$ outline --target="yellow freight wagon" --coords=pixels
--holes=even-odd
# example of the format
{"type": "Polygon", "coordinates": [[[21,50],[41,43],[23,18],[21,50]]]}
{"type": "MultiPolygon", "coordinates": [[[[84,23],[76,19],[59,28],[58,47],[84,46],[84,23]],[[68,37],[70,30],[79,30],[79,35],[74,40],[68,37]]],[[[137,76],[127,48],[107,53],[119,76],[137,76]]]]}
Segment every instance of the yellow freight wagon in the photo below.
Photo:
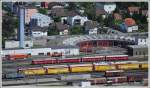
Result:
{"type": "Polygon", "coordinates": [[[121,64],[117,65],[118,67],[118,69],[126,70],[139,69],[139,64],[121,64]]]}
{"type": "Polygon", "coordinates": [[[22,69],[18,72],[20,72],[26,75],[40,75],[45,74],[45,69],[43,68],[28,68],[26,69],[22,69]]]}
{"type": "Polygon", "coordinates": [[[114,70],[116,69],[115,65],[96,65],[95,63],[94,67],[95,71],[101,71],[114,70]]]}
{"type": "Polygon", "coordinates": [[[45,66],[43,67],[47,70],[47,74],[56,74],[65,73],[69,73],[69,69],[67,65],[59,65],[55,66],[45,66]]]}
{"type": "Polygon", "coordinates": [[[89,72],[93,71],[93,65],[91,64],[81,64],[77,65],[70,65],[70,68],[71,72],[89,72]]]}
{"type": "Polygon", "coordinates": [[[148,69],[148,64],[147,63],[143,63],[142,65],[141,63],[141,69],[148,69]]]}

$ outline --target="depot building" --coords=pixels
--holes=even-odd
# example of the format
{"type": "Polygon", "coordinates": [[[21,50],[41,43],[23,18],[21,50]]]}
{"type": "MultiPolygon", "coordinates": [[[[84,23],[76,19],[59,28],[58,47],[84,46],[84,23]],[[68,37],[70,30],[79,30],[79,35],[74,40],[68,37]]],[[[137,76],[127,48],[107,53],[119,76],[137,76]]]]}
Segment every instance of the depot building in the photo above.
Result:
{"type": "Polygon", "coordinates": [[[79,55],[79,47],[75,46],[48,46],[46,47],[33,48],[23,49],[19,49],[21,48],[15,49],[17,48],[13,49],[4,49],[2,53],[4,54],[2,55],[6,55],[19,54],[24,54],[39,55],[47,55],[49,53],[55,53],[53,52],[62,53],[64,55],[79,55]]]}

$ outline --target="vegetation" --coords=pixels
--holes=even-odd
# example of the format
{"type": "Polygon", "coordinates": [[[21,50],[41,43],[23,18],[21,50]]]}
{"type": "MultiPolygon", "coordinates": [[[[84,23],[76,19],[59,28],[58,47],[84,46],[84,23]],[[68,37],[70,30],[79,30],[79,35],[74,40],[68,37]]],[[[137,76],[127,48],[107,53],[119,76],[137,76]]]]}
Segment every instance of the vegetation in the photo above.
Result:
{"type": "Polygon", "coordinates": [[[53,18],[54,22],[61,22],[61,17],[55,17],[53,18]]]}
{"type": "Polygon", "coordinates": [[[39,13],[44,14],[48,14],[48,10],[43,8],[39,8],[38,11],[39,13]]]}
{"type": "Polygon", "coordinates": [[[84,32],[81,26],[73,26],[70,31],[70,34],[78,35],[79,34],[83,34],[84,32]]]}
{"type": "Polygon", "coordinates": [[[58,35],[59,33],[59,32],[56,28],[56,26],[52,26],[54,27],[49,27],[48,30],[48,36],[54,35],[58,35]]]}

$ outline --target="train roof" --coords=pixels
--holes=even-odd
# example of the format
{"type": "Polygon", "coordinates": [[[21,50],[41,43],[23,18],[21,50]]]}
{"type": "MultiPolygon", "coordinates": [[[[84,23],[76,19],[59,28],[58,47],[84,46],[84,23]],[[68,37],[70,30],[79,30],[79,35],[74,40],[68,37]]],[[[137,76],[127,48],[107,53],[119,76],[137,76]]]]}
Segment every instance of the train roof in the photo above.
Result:
{"type": "Polygon", "coordinates": [[[19,70],[29,70],[40,69],[44,69],[41,67],[36,67],[34,68],[19,68],[19,70]]]}
{"type": "Polygon", "coordinates": [[[72,65],[69,66],[73,67],[84,66],[92,66],[92,64],[76,64],[72,65]]]}
{"type": "Polygon", "coordinates": [[[45,59],[41,58],[36,59],[31,61],[39,61],[50,60],[55,60],[57,59],[51,58],[43,58],[45,59]]]}
{"type": "Polygon", "coordinates": [[[64,68],[69,66],[67,65],[54,65],[50,66],[42,66],[45,68],[64,68]]]}
{"type": "Polygon", "coordinates": [[[122,70],[111,70],[109,71],[105,71],[108,72],[125,72],[122,70]]]}
{"type": "Polygon", "coordinates": [[[100,62],[98,63],[92,63],[95,65],[111,65],[111,62],[100,62]]]}
{"type": "Polygon", "coordinates": [[[124,56],[129,56],[127,55],[109,55],[106,57],[115,57],[113,56],[117,57],[124,56]]]}
{"type": "Polygon", "coordinates": [[[86,58],[97,57],[105,57],[103,55],[101,56],[87,56],[81,58],[86,58]]]}

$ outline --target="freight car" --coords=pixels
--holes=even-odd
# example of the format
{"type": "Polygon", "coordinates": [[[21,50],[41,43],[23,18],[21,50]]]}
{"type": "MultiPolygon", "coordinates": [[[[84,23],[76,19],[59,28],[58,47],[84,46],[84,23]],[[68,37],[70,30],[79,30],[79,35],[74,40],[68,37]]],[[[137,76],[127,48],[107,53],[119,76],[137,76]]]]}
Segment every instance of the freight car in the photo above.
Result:
{"type": "Polygon", "coordinates": [[[3,74],[3,79],[15,79],[24,78],[26,76],[24,74],[16,73],[9,73],[7,74],[3,74]]]}
{"type": "Polygon", "coordinates": [[[49,53],[46,55],[53,57],[61,57],[62,55],[62,53],[56,52],[52,52],[54,53],[49,53]]]}
{"type": "Polygon", "coordinates": [[[128,60],[128,55],[114,55],[110,56],[96,56],[88,57],[74,58],[67,58],[59,60],[60,59],[46,59],[42,60],[44,59],[38,60],[32,60],[32,62],[31,62],[33,65],[38,64],[52,64],[67,63],[73,63],[88,62],[92,62],[107,61],[113,61],[124,60],[128,60]]]}
{"type": "Polygon", "coordinates": [[[58,74],[65,73],[69,73],[69,69],[67,65],[56,65],[54,66],[44,66],[45,70],[46,68],[46,73],[49,74],[58,74]]]}
{"type": "Polygon", "coordinates": [[[70,72],[92,72],[93,70],[93,65],[91,64],[80,64],[78,65],[72,65],[68,66],[70,67],[70,72]]]}
{"type": "MultiPolygon", "coordinates": [[[[54,66],[51,67],[47,66],[35,68],[19,69],[19,72],[21,72],[27,75],[33,75],[48,74],[54,74],[67,73],[82,72],[93,72],[91,71],[104,72],[110,70],[130,70],[135,69],[139,70],[137,69],[142,69],[141,67],[141,63],[129,63],[131,64],[127,63],[114,64],[108,63],[95,63],[91,64],[80,64],[72,65],[54,66]]],[[[146,62],[145,64],[147,64],[146,62]]]]}
{"type": "Polygon", "coordinates": [[[25,74],[26,75],[41,75],[46,74],[46,70],[42,67],[36,67],[34,68],[28,68],[18,69],[18,72],[21,73],[25,74]]]}
{"type": "Polygon", "coordinates": [[[108,70],[110,71],[105,71],[105,77],[109,77],[122,76],[124,75],[124,70],[108,70]]]}
{"type": "Polygon", "coordinates": [[[5,56],[7,60],[12,60],[23,59],[30,58],[32,56],[29,54],[15,54],[13,55],[7,55],[5,56]]]}

